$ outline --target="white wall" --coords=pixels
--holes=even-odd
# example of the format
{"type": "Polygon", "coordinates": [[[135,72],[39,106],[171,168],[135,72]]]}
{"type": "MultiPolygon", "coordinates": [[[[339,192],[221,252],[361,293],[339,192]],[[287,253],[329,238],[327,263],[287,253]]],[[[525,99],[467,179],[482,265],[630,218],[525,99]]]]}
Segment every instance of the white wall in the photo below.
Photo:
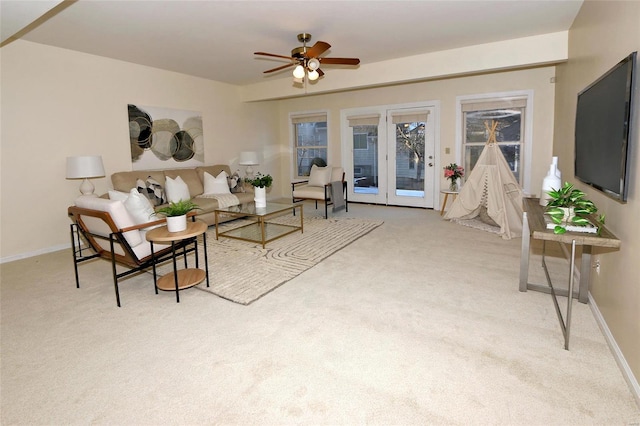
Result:
{"type": "Polygon", "coordinates": [[[632,141],[631,178],[627,204],[621,204],[607,197],[600,192],[582,184],[574,178],[574,128],[577,93],[587,86],[633,51],[640,51],[640,2],[596,1],[587,1],[583,5],[569,33],[569,61],[564,65],[558,67],[556,117],[554,140],[554,152],[558,157],[564,180],[568,180],[587,193],[602,213],[606,214],[606,225],[621,241],[621,249],[615,253],[594,249],[594,261],[600,260],[600,273],[592,273],[590,291],[611,332],[637,380],[640,376],[640,281],[638,277],[638,262],[640,258],[640,155],[640,130],[632,141]]]}
{"type": "MultiPolygon", "coordinates": [[[[456,125],[456,96],[513,91],[532,90],[534,94],[532,167],[531,184],[532,193],[539,195],[541,184],[551,160],[553,131],[555,85],[550,81],[555,75],[555,67],[549,66],[525,70],[509,71],[376,88],[357,90],[340,93],[310,96],[280,101],[280,111],[281,167],[279,179],[280,190],[289,195],[291,175],[292,150],[289,132],[289,113],[316,110],[327,110],[330,122],[329,133],[329,163],[341,165],[340,114],[341,109],[382,105],[439,100],[441,105],[440,122],[440,152],[435,164],[443,165],[456,161],[455,151],[456,125]],[[450,154],[445,154],[446,147],[450,149],[450,154]]],[[[441,180],[436,186],[444,189],[447,184],[442,173],[437,172],[441,180]]]]}
{"type": "MultiPolygon", "coordinates": [[[[98,194],[104,193],[111,186],[109,175],[117,171],[131,170],[127,107],[128,103],[203,112],[205,164],[229,163],[235,170],[239,151],[276,145],[277,111],[271,103],[244,104],[240,102],[237,87],[207,80],[81,53],[18,40],[1,49],[2,104],[1,109],[1,235],[0,258],[6,260],[64,247],[70,245],[69,226],[66,210],[78,194],[79,181],[65,179],[65,162],[67,156],[90,154],[102,155],[107,177],[93,180],[98,194]]],[[[263,170],[272,172],[268,163],[263,170]]]]}

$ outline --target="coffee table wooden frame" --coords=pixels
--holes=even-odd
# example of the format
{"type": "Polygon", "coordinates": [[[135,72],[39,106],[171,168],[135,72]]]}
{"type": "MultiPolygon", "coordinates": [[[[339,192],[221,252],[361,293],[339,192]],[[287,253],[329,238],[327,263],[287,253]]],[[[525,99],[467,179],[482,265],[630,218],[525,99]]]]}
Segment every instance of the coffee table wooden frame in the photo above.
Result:
{"type": "Polygon", "coordinates": [[[216,240],[220,237],[226,237],[251,242],[260,243],[264,249],[266,244],[272,241],[298,231],[303,232],[303,204],[295,204],[267,203],[266,208],[255,208],[255,202],[241,205],[218,209],[214,210],[215,218],[216,240]],[[237,218],[248,218],[254,222],[222,232],[219,229],[219,219],[220,215],[230,216],[237,218]],[[300,225],[288,225],[269,222],[272,219],[283,215],[290,211],[296,216],[295,209],[299,209],[300,225]]]}

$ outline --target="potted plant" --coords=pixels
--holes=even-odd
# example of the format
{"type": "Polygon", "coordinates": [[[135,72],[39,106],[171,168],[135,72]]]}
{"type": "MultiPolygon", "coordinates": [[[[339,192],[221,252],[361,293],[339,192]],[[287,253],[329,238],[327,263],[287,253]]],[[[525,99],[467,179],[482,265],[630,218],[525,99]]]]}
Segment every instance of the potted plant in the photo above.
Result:
{"type": "Polygon", "coordinates": [[[167,220],[167,227],[169,232],[180,232],[185,230],[187,225],[186,218],[186,214],[192,211],[199,209],[198,205],[197,205],[190,200],[180,200],[176,202],[172,202],[168,205],[157,210],[156,213],[164,215],[167,220]]]}
{"type": "MultiPolygon", "coordinates": [[[[581,190],[574,188],[573,184],[566,182],[560,189],[553,189],[547,193],[551,198],[547,204],[546,211],[555,225],[553,233],[560,234],[566,233],[566,225],[588,226],[591,222],[586,217],[597,212],[597,208],[591,200],[586,199],[586,194],[581,190]]],[[[604,224],[604,214],[597,219],[599,223],[604,224]]]]}
{"type": "Polygon", "coordinates": [[[254,188],[254,201],[256,207],[266,207],[266,189],[272,185],[273,180],[272,176],[268,174],[264,175],[258,172],[255,177],[251,178],[246,178],[245,181],[251,184],[254,188]]]}

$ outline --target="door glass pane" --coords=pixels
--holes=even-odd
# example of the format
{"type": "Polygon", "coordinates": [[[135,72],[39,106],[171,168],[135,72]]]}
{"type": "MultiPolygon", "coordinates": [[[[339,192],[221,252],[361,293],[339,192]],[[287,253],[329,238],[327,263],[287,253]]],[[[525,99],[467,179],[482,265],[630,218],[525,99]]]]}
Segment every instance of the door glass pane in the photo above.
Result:
{"type": "Polygon", "coordinates": [[[365,194],[378,194],[378,125],[362,125],[353,127],[353,162],[354,180],[353,184],[354,192],[365,194]]]}
{"type": "Polygon", "coordinates": [[[396,123],[396,183],[395,194],[399,196],[420,197],[424,197],[424,168],[425,146],[425,122],[422,121],[418,122],[396,123]]]}

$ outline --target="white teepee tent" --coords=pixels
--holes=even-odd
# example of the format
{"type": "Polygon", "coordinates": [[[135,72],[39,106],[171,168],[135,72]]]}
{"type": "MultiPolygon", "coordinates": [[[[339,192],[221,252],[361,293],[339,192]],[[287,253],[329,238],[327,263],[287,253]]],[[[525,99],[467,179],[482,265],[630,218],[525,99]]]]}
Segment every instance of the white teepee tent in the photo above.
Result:
{"type": "Polygon", "coordinates": [[[485,126],[489,132],[489,138],[477,162],[449,211],[445,214],[445,219],[473,219],[480,215],[484,220],[484,211],[500,230],[499,233],[505,240],[522,236],[522,222],[523,210],[522,205],[523,191],[517,182],[495,140],[495,131],[497,123],[493,121],[490,130],[487,121],[485,126]]]}

